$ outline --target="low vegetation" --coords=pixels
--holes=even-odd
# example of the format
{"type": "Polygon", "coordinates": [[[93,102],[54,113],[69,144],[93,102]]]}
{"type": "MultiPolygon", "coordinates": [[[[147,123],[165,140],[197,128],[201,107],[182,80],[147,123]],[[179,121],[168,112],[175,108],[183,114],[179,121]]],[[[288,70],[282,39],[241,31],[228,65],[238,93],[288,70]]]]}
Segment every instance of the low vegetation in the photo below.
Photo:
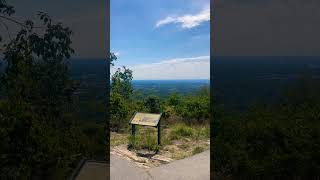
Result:
{"type": "Polygon", "coordinates": [[[194,134],[194,129],[190,128],[192,127],[187,126],[184,124],[178,124],[174,126],[173,126],[170,132],[169,137],[171,140],[175,140],[187,137],[193,137],[195,133],[194,134]]]}
{"type": "Polygon", "coordinates": [[[209,149],[210,129],[208,125],[194,125],[190,126],[186,124],[180,122],[164,126],[161,132],[161,146],[158,146],[157,141],[157,129],[152,127],[136,127],[136,135],[134,139],[128,132],[117,133],[113,132],[111,134],[111,149],[116,146],[124,145],[129,147],[129,149],[138,152],[142,150],[148,152],[153,153],[159,150],[160,155],[170,158],[175,159],[180,159],[191,156],[209,149]]]}
{"type": "Polygon", "coordinates": [[[199,146],[198,146],[194,148],[192,152],[193,155],[200,153],[204,151],[204,148],[199,146]]]}
{"type": "Polygon", "coordinates": [[[214,138],[212,162],[214,162],[214,174],[221,179],[319,179],[320,175],[320,110],[319,79],[308,78],[298,82],[296,87],[292,87],[283,97],[278,103],[268,105],[255,105],[242,113],[232,114],[225,112],[220,114],[215,124],[217,132],[214,138]]]}

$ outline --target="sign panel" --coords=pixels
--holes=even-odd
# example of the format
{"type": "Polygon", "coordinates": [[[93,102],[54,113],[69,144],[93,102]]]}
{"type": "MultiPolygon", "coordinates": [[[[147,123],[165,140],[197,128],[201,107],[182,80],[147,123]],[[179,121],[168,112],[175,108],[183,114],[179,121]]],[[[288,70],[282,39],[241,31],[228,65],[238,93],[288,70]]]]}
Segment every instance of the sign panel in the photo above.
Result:
{"type": "Polygon", "coordinates": [[[161,117],[161,114],[157,114],[145,113],[136,112],[131,121],[129,122],[132,124],[140,125],[151,126],[157,126],[159,121],[161,117]]]}

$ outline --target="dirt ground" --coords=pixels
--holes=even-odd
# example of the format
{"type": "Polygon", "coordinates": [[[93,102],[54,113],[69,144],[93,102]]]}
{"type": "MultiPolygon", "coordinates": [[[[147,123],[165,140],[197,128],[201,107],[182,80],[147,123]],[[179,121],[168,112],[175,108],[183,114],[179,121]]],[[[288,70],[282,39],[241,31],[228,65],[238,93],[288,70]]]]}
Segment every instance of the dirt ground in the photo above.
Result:
{"type": "Polygon", "coordinates": [[[184,138],[180,140],[173,140],[170,144],[166,144],[161,147],[159,152],[156,155],[155,152],[144,150],[135,150],[129,151],[127,147],[128,143],[128,134],[111,133],[111,151],[110,153],[124,158],[135,163],[138,167],[149,168],[156,167],[162,164],[165,164],[179,159],[183,159],[202,152],[208,150],[210,146],[210,139],[199,139],[195,140],[190,138],[184,138]]]}

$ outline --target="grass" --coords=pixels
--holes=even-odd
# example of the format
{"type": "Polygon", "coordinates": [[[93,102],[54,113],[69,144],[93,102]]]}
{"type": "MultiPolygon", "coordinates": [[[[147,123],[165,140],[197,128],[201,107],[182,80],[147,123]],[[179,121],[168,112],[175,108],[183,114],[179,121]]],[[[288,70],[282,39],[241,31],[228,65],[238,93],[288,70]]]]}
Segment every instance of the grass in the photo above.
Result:
{"type": "Polygon", "coordinates": [[[197,139],[195,140],[210,138],[210,127],[208,126],[197,126],[191,127],[183,123],[179,123],[174,125],[169,129],[171,129],[169,137],[172,140],[176,140],[186,138],[197,139]]]}
{"type": "Polygon", "coordinates": [[[157,133],[155,128],[152,128],[146,127],[144,128],[140,128],[140,132],[135,135],[137,136],[134,137],[130,135],[128,138],[129,143],[128,143],[130,148],[132,148],[136,150],[140,150],[145,149],[151,151],[155,151],[159,150],[159,147],[157,143],[157,133]]]}
{"type": "Polygon", "coordinates": [[[195,129],[195,138],[198,139],[205,139],[210,138],[210,127],[208,126],[203,126],[205,127],[200,127],[195,129]]]}
{"type": "Polygon", "coordinates": [[[169,157],[173,159],[182,159],[202,152],[210,148],[209,147],[208,141],[210,138],[210,129],[209,125],[205,125],[201,126],[197,125],[191,126],[180,122],[174,124],[164,125],[161,130],[161,146],[158,146],[157,141],[157,129],[152,127],[146,127],[136,126],[136,135],[134,139],[129,133],[123,134],[111,133],[111,147],[117,145],[125,144],[130,146],[131,149],[138,150],[142,150],[155,151],[160,150],[160,154],[164,156],[169,157]]]}
{"type": "Polygon", "coordinates": [[[202,147],[200,146],[198,146],[194,148],[192,152],[192,156],[193,155],[203,152],[205,149],[202,147]]]}
{"type": "Polygon", "coordinates": [[[181,149],[184,149],[185,150],[189,148],[191,146],[188,144],[182,144],[177,146],[181,149]]]}
{"type": "Polygon", "coordinates": [[[175,140],[180,139],[186,137],[192,137],[194,134],[194,129],[184,124],[180,123],[181,124],[174,125],[172,128],[169,136],[171,140],[175,140]]]}
{"type": "Polygon", "coordinates": [[[127,134],[123,134],[111,132],[110,141],[110,146],[112,147],[124,144],[128,144],[128,136],[127,134]]]}

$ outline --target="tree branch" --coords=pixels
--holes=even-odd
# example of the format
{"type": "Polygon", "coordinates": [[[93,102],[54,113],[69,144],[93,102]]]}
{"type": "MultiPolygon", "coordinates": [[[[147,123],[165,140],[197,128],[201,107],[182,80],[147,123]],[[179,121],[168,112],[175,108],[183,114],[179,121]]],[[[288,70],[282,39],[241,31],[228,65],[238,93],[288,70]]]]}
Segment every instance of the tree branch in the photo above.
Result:
{"type": "MultiPolygon", "coordinates": [[[[6,16],[0,15],[0,19],[1,18],[14,23],[19,25],[25,28],[28,28],[26,27],[28,26],[23,23],[12,18],[10,18],[6,16]]],[[[46,27],[37,26],[33,26],[33,28],[44,28],[46,27]]]]}
{"type": "Polygon", "coordinates": [[[7,24],[5,24],[1,19],[0,21],[3,26],[4,26],[7,31],[9,39],[12,41],[11,35],[8,27],[7,24]]]}

